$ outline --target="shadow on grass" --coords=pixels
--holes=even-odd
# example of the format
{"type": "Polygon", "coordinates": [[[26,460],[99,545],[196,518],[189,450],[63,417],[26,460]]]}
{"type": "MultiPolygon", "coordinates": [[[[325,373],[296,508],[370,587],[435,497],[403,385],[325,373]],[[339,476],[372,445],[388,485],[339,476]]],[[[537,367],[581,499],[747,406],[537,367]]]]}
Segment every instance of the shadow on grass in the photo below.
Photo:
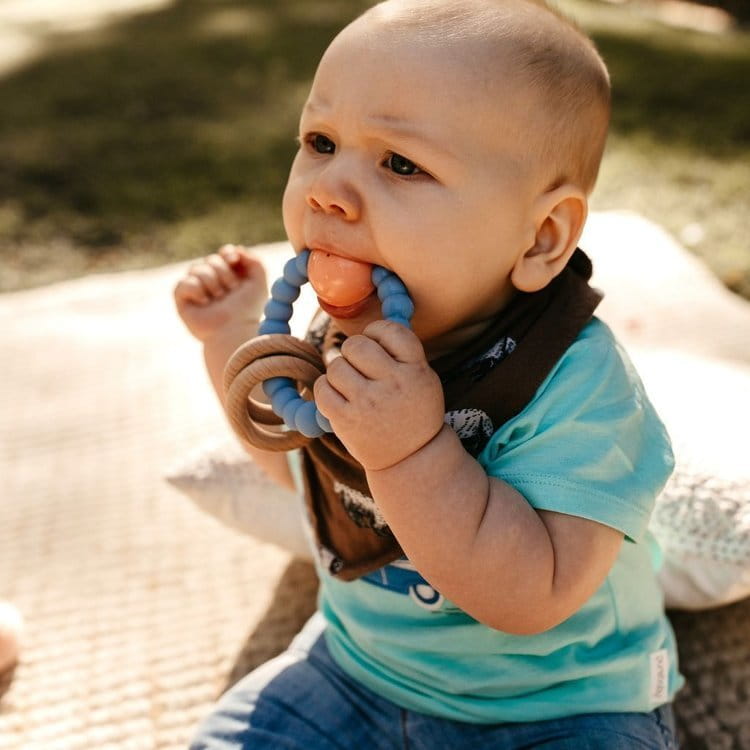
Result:
{"type": "MultiPolygon", "coordinates": [[[[678,35],[672,31],[672,43],[651,37],[643,39],[609,33],[594,33],[594,39],[608,65],[613,83],[613,133],[627,136],[636,133],[646,133],[659,143],[670,148],[675,146],[720,158],[747,158],[750,153],[750,89],[747,84],[750,67],[750,43],[730,49],[708,51],[673,44],[678,35]]],[[[697,36],[683,31],[684,37],[697,36]]]]}
{"type": "MultiPolygon", "coordinates": [[[[294,2],[178,0],[173,6],[76,37],[31,66],[0,81],[0,195],[10,199],[16,222],[6,218],[2,242],[59,232],[90,248],[117,244],[134,232],[206,212],[227,200],[266,205],[275,218],[273,235],[280,236],[279,200],[293,152],[298,114],[319,56],[342,24],[367,3],[338,0],[318,4],[294,2]]],[[[257,240],[269,238],[266,226],[257,240]]]]}
{"type": "MultiPolygon", "coordinates": [[[[318,59],[337,31],[371,2],[364,0],[178,0],[168,8],[117,22],[101,30],[64,38],[40,60],[0,81],[0,257],[14,262],[30,248],[62,239],[93,259],[118,250],[140,250],[154,263],[195,255],[225,241],[258,242],[284,238],[279,202],[293,153],[298,115],[318,59]]],[[[625,134],[647,132],[667,149],[675,146],[728,159],[747,158],[750,145],[747,85],[750,45],[706,51],[679,41],[696,35],[638,36],[610,32],[594,34],[612,70],[616,88],[614,131],[625,134]]]]}

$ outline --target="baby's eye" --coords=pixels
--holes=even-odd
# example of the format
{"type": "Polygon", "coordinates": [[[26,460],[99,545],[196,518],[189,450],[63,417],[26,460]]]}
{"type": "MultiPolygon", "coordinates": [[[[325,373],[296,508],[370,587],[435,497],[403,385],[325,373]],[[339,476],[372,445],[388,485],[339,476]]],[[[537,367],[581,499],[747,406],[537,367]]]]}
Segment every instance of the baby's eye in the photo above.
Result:
{"type": "Polygon", "coordinates": [[[331,154],[335,152],[335,144],[327,136],[320,134],[312,134],[305,139],[315,152],[322,154],[331,154]]]}
{"type": "Polygon", "coordinates": [[[388,157],[385,163],[394,173],[403,176],[411,176],[422,172],[423,171],[410,160],[398,154],[394,153],[388,157]]]}

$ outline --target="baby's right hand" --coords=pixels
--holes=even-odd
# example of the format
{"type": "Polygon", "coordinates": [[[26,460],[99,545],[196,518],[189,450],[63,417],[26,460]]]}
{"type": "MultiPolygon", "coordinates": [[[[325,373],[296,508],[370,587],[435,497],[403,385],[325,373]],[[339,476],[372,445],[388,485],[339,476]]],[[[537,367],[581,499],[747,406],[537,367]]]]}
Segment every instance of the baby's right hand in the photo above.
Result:
{"type": "Polygon", "coordinates": [[[265,270],[259,260],[251,255],[244,246],[225,245],[218,252],[192,263],[185,274],[174,287],[174,298],[178,313],[188,329],[197,339],[203,342],[226,329],[256,326],[263,314],[263,308],[268,296],[265,270]]]}

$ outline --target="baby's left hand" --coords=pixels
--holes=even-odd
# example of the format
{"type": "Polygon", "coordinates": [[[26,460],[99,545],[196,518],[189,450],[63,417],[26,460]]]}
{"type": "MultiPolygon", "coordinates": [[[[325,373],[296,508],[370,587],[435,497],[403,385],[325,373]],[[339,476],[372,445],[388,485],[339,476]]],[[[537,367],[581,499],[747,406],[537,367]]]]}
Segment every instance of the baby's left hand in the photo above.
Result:
{"type": "Polygon", "coordinates": [[[342,355],[331,362],[326,373],[317,380],[314,387],[314,397],[319,410],[329,419],[336,434],[351,454],[368,470],[384,469],[402,461],[428,443],[442,429],[444,417],[444,396],[439,377],[429,365],[421,343],[412,331],[397,323],[381,320],[368,325],[363,334],[350,337],[342,346],[342,355]]]}

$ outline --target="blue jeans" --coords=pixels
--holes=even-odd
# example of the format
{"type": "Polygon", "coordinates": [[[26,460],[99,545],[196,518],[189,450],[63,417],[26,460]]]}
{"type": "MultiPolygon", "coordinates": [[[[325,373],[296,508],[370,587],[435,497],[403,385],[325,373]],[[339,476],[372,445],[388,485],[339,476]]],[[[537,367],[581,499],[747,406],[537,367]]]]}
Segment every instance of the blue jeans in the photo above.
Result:
{"type": "Polygon", "coordinates": [[[372,692],[347,676],[331,659],[322,634],[324,624],[321,616],[316,614],[284,653],[253,671],[225,694],[200,728],[190,750],[516,750],[538,748],[549,750],[676,750],[677,742],[671,707],[664,706],[650,713],[619,713],[583,715],[539,722],[486,725],[445,720],[405,710],[372,692]]]}

